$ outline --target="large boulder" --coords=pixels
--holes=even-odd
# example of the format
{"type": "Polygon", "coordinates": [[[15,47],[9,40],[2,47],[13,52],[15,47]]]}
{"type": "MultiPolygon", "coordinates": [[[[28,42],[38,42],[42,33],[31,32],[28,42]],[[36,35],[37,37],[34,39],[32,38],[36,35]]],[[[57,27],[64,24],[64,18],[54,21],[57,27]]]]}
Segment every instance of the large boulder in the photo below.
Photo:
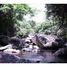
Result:
{"type": "Polygon", "coordinates": [[[8,44],[8,45],[0,47],[0,51],[3,51],[7,49],[12,49],[12,44],[8,44]]]}
{"type": "Polygon", "coordinates": [[[0,53],[0,63],[32,63],[32,61],[22,58],[19,57],[15,55],[11,54],[4,53],[0,53]]]}
{"type": "Polygon", "coordinates": [[[6,49],[2,52],[5,53],[14,55],[18,55],[17,56],[20,54],[20,50],[12,49],[13,48],[9,48],[7,49],[6,49]]]}
{"type": "Polygon", "coordinates": [[[56,49],[66,46],[64,45],[65,41],[61,38],[58,38],[57,36],[53,34],[49,34],[49,35],[44,34],[40,33],[42,34],[38,33],[40,34],[28,35],[30,36],[26,38],[26,42],[29,43],[27,45],[31,44],[32,43],[34,45],[36,45],[40,48],[47,48],[56,49]]]}
{"type": "Polygon", "coordinates": [[[41,42],[42,44],[45,44],[47,42],[47,39],[44,36],[41,36],[37,34],[34,34],[34,35],[29,35],[26,39],[25,41],[26,43],[31,44],[32,43],[32,45],[36,45],[39,46],[37,45],[39,41],[39,43],[41,42]],[[37,39],[37,38],[39,38],[37,39]],[[38,39],[40,39],[38,40],[38,39]]]}
{"type": "Polygon", "coordinates": [[[65,48],[61,48],[54,53],[54,55],[58,57],[67,59],[67,47],[65,48]]]}
{"type": "Polygon", "coordinates": [[[41,48],[49,48],[55,46],[57,46],[57,43],[55,43],[55,39],[57,39],[57,36],[51,34],[49,35],[37,34],[39,35],[35,35],[36,39],[36,41],[37,45],[41,48]],[[54,44],[53,45],[53,43],[54,43],[54,44]]]}
{"type": "Polygon", "coordinates": [[[3,53],[2,52],[0,59],[0,63],[17,63],[18,62],[20,58],[17,56],[11,54],[3,53]]]}
{"type": "Polygon", "coordinates": [[[20,39],[16,37],[11,37],[9,41],[9,43],[13,44],[13,48],[16,49],[22,49],[23,48],[25,44],[25,40],[24,39],[20,39]]]}
{"type": "Polygon", "coordinates": [[[8,45],[9,41],[9,37],[4,35],[0,35],[0,46],[4,46],[8,45]]]}
{"type": "Polygon", "coordinates": [[[65,47],[64,43],[65,45],[65,43],[64,39],[60,38],[56,38],[58,39],[55,39],[55,44],[56,42],[58,46],[61,47],[65,47]]]}
{"type": "Polygon", "coordinates": [[[64,39],[60,38],[59,39],[56,35],[50,34],[51,35],[47,35],[43,34],[45,35],[41,34],[37,34],[39,35],[35,35],[36,39],[36,40],[37,45],[41,48],[42,47],[43,49],[43,47],[45,48],[58,49],[66,46],[64,45],[65,43],[64,39]]]}

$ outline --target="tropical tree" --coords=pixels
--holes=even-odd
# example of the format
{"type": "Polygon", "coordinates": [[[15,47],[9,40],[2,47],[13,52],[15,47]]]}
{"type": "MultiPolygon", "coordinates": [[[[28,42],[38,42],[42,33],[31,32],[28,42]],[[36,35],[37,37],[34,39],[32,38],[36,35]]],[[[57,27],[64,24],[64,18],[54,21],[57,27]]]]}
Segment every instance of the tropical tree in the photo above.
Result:
{"type": "Polygon", "coordinates": [[[46,4],[47,12],[47,19],[51,19],[56,21],[58,19],[56,18],[60,19],[58,21],[58,25],[59,29],[57,33],[58,34],[60,34],[58,35],[64,37],[62,38],[67,38],[67,31],[66,33],[67,29],[67,4],[46,4]],[[56,19],[54,19],[55,17],[56,19]]]}
{"type": "Polygon", "coordinates": [[[33,12],[29,6],[25,4],[0,4],[0,33],[5,35],[12,36],[16,35],[18,31],[19,30],[21,30],[18,28],[21,28],[21,24],[22,22],[23,23],[24,18],[23,17],[24,15],[29,14],[32,16],[33,14],[33,12]],[[18,21],[21,21],[21,23],[20,22],[18,21]]]}

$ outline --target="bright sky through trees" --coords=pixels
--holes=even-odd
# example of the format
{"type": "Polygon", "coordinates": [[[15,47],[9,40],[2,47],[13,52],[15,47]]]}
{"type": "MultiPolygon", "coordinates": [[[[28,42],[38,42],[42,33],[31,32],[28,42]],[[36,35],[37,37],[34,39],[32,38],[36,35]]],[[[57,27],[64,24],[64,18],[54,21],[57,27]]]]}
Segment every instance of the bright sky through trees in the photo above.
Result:
{"type": "Polygon", "coordinates": [[[45,17],[46,17],[45,13],[46,7],[45,9],[45,4],[29,4],[29,6],[33,9],[35,9],[37,13],[36,13],[34,17],[30,18],[29,15],[25,16],[26,20],[33,20],[38,24],[43,23],[41,22],[45,21],[45,17]]]}

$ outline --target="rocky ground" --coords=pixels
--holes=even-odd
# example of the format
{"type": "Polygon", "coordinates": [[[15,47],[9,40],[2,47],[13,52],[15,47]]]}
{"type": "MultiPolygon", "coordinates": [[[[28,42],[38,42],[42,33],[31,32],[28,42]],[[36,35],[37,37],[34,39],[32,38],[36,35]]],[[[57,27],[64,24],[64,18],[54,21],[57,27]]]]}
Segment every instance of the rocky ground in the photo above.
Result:
{"type": "Polygon", "coordinates": [[[29,37],[23,38],[19,38],[15,36],[16,37],[9,37],[4,35],[0,35],[0,63],[67,63],[67,47],[66,43],[62,38],[58,38],[57,36],[52,34],[48,35],[44,34],[36,34],[32,35],[27,36],[29,37]]]}

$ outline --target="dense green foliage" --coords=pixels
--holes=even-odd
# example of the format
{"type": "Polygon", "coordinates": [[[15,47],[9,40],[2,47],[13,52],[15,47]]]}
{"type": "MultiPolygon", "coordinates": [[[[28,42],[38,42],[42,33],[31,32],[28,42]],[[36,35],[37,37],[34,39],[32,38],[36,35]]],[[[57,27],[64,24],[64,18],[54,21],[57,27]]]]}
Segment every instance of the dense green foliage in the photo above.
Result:
{"type": "MultiPolygon", "coordinates": [[[[30,14],[31,16],[33,15],[33,12],[30,7],[28,7],[28,5],[25,4],[2,4],[0,5],[0,32],[1,34],[8,35],[8,36],[14,36],[14,35],[17,35],[17,33],[19,33],[18,35],[21,34],[21,32],[23,32],[23,34],[27,33],[27,27],[28,29],[31,29],[31,25],[28,23],[25,22],[23,16],[27,14],[30,14]],[[22,28],[23,28],[23,29],[22,28]],[[22,29],[22,30],[21,29],[22,29]],[[20,32],[20,33],[19,32],[20,32]]],[[[30,32],[28,31],[28,32],[30,32]]]]}
{"type": "Polygon", "coordinates": [[[67,27],[67,21],[66,23],[67,19],[67,4],[48,4],[46,5],[47,11],[47,17],[53,16],[51,17],[54,18],[57,16],[58,17],[60,22],[59,21],[59,26],[62,27],[67,27]]]}
{"type": "Polygon", "coordinates": [[[57,19],[58,17],[58,25],[57,25],[59,30],[58,30],[57,34],[61,37],[65,39],[67,39],[67,4],[46,4],[47,12],[47,16],[48,20],[49,18],[53,20],[54,20],[54,17],[56,22],[57,19]]]}
{"type": "Polygon", "coordinates": [[[59,28],[60,30],[61,28],[65,31],[63,31],[66,38],[67,34],[67,31],[66,33],[67,27],[67,10],[66,6],[67,6],[66,4],[46,4],[47,12],[46,10],[47,19],[49,19],[49,20],[42,22],[40,25],[36,25],[36,22],[32,20],[26,21],[26,18],[25,20],[24,16],[29,15],[31,16],[29,17],[33,17],[36,13],[35,14],[35,10],[34,10],[26,4],[0,4],[0,34],[2,34],[10,36],[15,36],[15,35],[19,36],[20,35],[24,37],[28,35],[30,33],[37,33],[41,32],[50,33],[55,33],[56,34],[59,28]]]}
{"type": "Polygon", "coordinates": [[[14,26],[15,20],[13,18],[14,13],[13,15],[13,9],[12,5],[7,5],[9,6],[1,4],[0,7],[0,33],[3,34],[8,35],[12,35],[12,37],[15,33],[14,34],[15,29],[14,26]]]}

